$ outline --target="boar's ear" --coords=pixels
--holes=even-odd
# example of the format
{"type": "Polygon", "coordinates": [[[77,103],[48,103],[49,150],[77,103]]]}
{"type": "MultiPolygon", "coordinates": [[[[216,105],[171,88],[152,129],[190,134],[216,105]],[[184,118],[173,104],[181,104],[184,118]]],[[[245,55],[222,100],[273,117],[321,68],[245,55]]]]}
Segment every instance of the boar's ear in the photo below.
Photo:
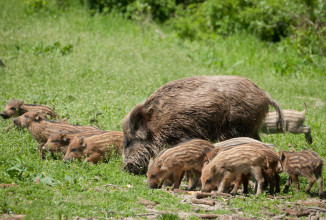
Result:
{"type": "Polygon", "coordinates": [[[285,156],[284,151],[280,151],[279,156],[281,162],[283,163],[284,159],[285,161],[286,154],[285,156]]]}
{"type": "Polygon", "coordinates": [[[61,135],[63,142],[67,142],[68,141],[67,134],[66,132],[63,132],[61,133],[62,137],[61,135]]]}
{"type": "Polygon", "coordinates": [[[213,165],[211,169],[212,173],[216,173],[217,171],[217,169],[215,165],[213,165]]]}
{"type": "Polygon", "coordinates": [[[148,114],[143,110],[143,105],[137,105],[132,111],[130,115],[130,126],[131,130],[143,139],[146,139],[147,135],[148,128],[146,126],[148,118],[148,114]]]}
{"type": "Polygon", "coordinates": [[[40,121],[41,119],[41,113],[40,112],[36,112],[34,116],[34,120],[36,121],[40,121]]]}
{"type": "Polygon", "coordinates": [[[19,107],[24,104],[24,101],[22,100],[18,100],[18,103],[19,107]]]}
{"type": "Polygon", "coordinates": [[[86,144],[84,138],[85,137],[81,137],[79,140],[80,144],[82,148],[86,148],[86,144]]]}
{"type": "Polygon", "coordinates": [[[154,161],[153,157],[152,159],[151,157],[148,164],[148,168],[151,167],[154,161]]]}

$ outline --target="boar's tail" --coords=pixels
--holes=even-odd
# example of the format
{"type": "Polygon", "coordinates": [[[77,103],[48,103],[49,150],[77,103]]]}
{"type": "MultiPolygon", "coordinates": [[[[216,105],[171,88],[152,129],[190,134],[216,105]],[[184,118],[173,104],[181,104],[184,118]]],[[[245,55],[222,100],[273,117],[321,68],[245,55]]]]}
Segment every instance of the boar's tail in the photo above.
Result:
{"type": "Polygon", "coordinates": [[[276,101],[270,98],[270,105],[274,107],[278,114],[277,127],[277,128],[280,132],[284,132],[284,117],[282,112],[279,106],[276,101]]]}
{"type": "Polygon", "coordinates": [[[305,107],[303,113],[305,115],[307,111],[307,107],[306,103],[304,103],[305,107]]]}

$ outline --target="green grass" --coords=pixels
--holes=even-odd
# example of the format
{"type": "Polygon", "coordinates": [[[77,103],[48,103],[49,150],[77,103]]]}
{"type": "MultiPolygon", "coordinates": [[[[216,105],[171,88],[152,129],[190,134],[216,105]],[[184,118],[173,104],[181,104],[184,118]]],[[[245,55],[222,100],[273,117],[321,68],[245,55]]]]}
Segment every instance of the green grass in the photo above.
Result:
{"type": "MultiPolygon", "coordinates": [[[[151,23],[145,24],[137,23],[108,15],[104,16],[90,16],[82,10],[42,12],[28,14],[22,1],[2,0],[0,4],[0,57],[8,67],[0,69],[0,106],[4,107],[10,97],[23,100],[27,103],[42,103],[54,108],[58,114],[68,119],[69,123],[90,124],[106,130],[121,130],[122,119],[136,104],[141,102],[164,83],[187,76],[224,74],[241,75],[251,79],[262,88],[270,93],[283,109],[292,109],[303,110],[305,101],[309,107],[305,123],[312,127],[313,145],[307,146],[303,135],[261,135],[264,142],[273,143],[281,149],[288,149],[287,145],[291,143],[299,150],[310,148],[325,158],[326,98],[326,86],[325,62],[322,58],[314,57],[315,64],[295,55],[294,51],[285,50],[282,45],[262,43],[254,37],[248,35],[240,34],[226,38],[217,37],[207,42],[193,42],[180,40],[169,30],[151,23]]],[[[0,119],[0,183],[15,183],[19,186],[0,190],[0,214],[8,213],[25,214],[31,219],[50,218],[94,217],[98,218],[134,216],[146,212],[143,205],[136,203],[139,197],[159,203],[156,209],[170,211],[175,213],[179,210],[191,213],[191,205],[179,203],[181,199],[160,190],[147,189],[145,176],[134,176],[120,170],[121,157],[116,157],[107,164],[103,163],[93,166],[80,162],[68,164],[50,158],[43,160],[38,156],[37,143],[26,130],[11,129],[8,133],[3,131],[12,121],[0,119]],[[102,186],[112,184],[120,186],[123,190],[102,186]],[[37,177],[41,180],[39,184],[34,183],[37,177]]],[[[266,195],[256,196],[252,195],[245,199],[239,198],[230,200],[230,207],[240,208],[249,215],[262,216],[260,209],[263,204],[273,210],[274,206],[284,202],[267,200],[266,195]]],[[[289,201],[308,198],[303,189],[308,181],[301,179],[301,193],[296,193],[292,185],[289,194],[294,196],[289,201]]],[[[174,215],[163,215],[162,219],[176,218],[174,215]]],[[[282,174],[282,184],[286,179],[287,174],[282,174]]],[[[317,185],[313,185],[312,192],[317,192],[317,185]]],[[[222,210],[215,213],[230,213],[222,210]]]]}

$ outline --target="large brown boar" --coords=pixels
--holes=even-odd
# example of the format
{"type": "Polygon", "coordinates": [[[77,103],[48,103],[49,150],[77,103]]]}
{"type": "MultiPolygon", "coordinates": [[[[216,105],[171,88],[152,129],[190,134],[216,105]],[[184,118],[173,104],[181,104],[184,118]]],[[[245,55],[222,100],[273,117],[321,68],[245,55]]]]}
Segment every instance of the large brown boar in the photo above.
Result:
{"type": "Polygon", "coordinates": [[[276,167],[272,167],[272,164],[269,164],[266,154],[259,149],[262,147],[255,143],[250,143],[248,144],[238,145],[223,151],[221,151],[216,155],[214,159],[207,164],[204,165],[201,178],[203,192],[209,192],[218,186],[218,192],[223,192],[229,188],[232,182],[237,176],[242,175],[252,175],[256,181],[257,186],[257,195],[261,193],[262,191],[264,181],[263,170],[269,168],[276,170],[276,167]]]}
{"type": "Polygon", "coordinates": [[[73,139],[69,145],[66,154],[64,158],[65,162],[67,160],[79,159],[85,157],[85,161],[93,164],[97,163],[102,160],[107,161],[107,160],[113,151],[121,155],[123,146],[123,132],[117,131],[111,131],[100,134],[98,134],[87,137],[80,137],[78,136],[73,139]]]}
{"type": "MultiPolygon", "coordinates": [[[[282,110],[283,115],[284,117],[285,131],[287,131],[294,134],[305,134],[305,138],[308,143],[312,145],[311,129],[309,126],[305,126],[304,123],[305,119],[305,115],[307,111],[306,105],[305,103],[305,107],[304,111],[288,110],[282,110]]],[[[277,112],[273,111],[269,111],[271,112],[268,112],[263,124],[262,128],[262,132],[272,134],[276,133],[280,133],[280,132],[277,128],[277,112]]]]}
{"type": "Polygon", "coordinates": [[[87,137],[98,134],[104,133],[105,131],[98,129],[94,130],[89,130],[78,132],[72,132],[62,131],[51,133],[46,143],[42,146],[42,150],[44,151],[48,151],[52,153],[62,153],[65,155],[67,151],[67,148],[74,137],[79,136],[87,137]]]}
{"type": "MultiPolygon", "coordinates": [[[[150,164],[147,172],[148,182],[148,186],[151,188],[160,188],[166,179],[170,179],[169,180],[174,182],[174,188],[179,188],[184,171],[189,171],[195,174],[197,178],[200,178],[203,165],[208,153],[215,148],[209,141],[198,139],[194,139],[189,141],[181,143],[175,146],[165,150],[160,153],[150,164]]],[[[196,187],[196,180],[193,185],[189,187],[190,191],[196,187]]]]}
{"type": "Polygon", "coordinates": [[[14,116],[19,116],[31,111],[36,112],[40,112],[44,114],[45,116],[49,115],[52,119],[56,118],[60,118],[52,109],[46,106],[42,105],[28,104],[24,104],[24,101],[22,100],[16,100],[10,99],[10,100],[3,111],[0,114],[4,119],[7,119],[14,116]]]}
{"type": "Polygon", "coordinates": [[[62,131],[71,132],[79,132],[89,130],[101,130],[97,128],[90,126],[86,126],[72,125],[62,121],[57,122],[55,121],[50,121],[46,119],[42,113],[38,112],[28,112],[12,120],[17,127],[22,128],[27,128],[32,135],[39,144],[39,149],[42,154],[42,150],[41,148],[47,141],[51,133],[62,131]]]}
{"type": "Polygon", "coordinates": [[[290,175],[286,183],[285,187],[284,192],[287,192],[293,180],[297,191],[300,191],[299,187],[298,176],[304,176],[310,181],[305,191],[307,193],[311,192],[310,191],[317,178],[319,190],[319,199],[323,199],[324,195],[323,194],[323,187],[322,172],[323,162],[322,158],[317,155],[316,153],[309,150],[303,150],[305,151],[293,152],[289,152],[283,151],[279,152],[281,163],[282,161],[283,169],[290,175]]]}
{"type": "Polygon", "coordinates": [[[137,105],[123,120],[124,143],[125,169],[133,173],[145,173],[150,158],[158,154],[164,147],[174,145],[190,139],[197,138],[212,141],[221,141],[235,137],[250,137],[260,140],[259,135],[259,131],[270,105],[276,108],[279,113],[279,128],[282,129],[282,116],[280,108],[275,101],[270,98],[269,94],[258,87],[250,80],[242,77],[234,76],[197,76],[173,81],[164,85],[153,93],[144,103],[137,105]]]}

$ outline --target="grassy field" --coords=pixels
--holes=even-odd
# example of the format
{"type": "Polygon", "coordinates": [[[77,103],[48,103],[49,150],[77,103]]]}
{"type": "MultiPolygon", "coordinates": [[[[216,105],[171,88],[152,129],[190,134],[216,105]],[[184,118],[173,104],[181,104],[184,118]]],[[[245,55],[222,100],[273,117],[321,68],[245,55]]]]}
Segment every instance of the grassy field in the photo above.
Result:
{"type": "MultiPolygon", "coordinates": [[[[60,11],[42,11],[32,14],[27,13],[23,1],[13,0],[2,0],[0,4],[0,58],[5,64],[7,68],[0,68],[0,107],[4,107],[10,98],[23,99],[27,103],[40,103],[53,107],[58,114],[73,124],[93,125],[105,130],[121,130],[122,119],[136,104],[142,102],[155,90],[169,81],[195,75],[240,75],[250,78],[259,86],[270,93],[283,109],[293,109],[302,110],[307,102],[306,124],[311,126],[314,143],[307,146],[303,135],[261,135],[264,142],[273,143],[280,149],[288,150],[288,144],[292,143],[297,150],[312,149],[325,159],[326,101],[326,61],[316,56],[308,60],[297,56],[295,51],[289,51],[281,44],[272,44],[264,43],[249,35],[239,34],[226,38],[217,37],[206,42],[191,42],[178,39],[173,32],[152,23],[142,23],[129,21],[108,15],[104,16],[90,16],[82,10],[60,11]]],[[[19,187],[0,188],[0,214],[25,214],[27,219],[63,219],[77,217],[93,217],[99,219],[124,217],[147,218],[141,214],[148,212],[144,206],[138,202],[140,198],[157,202],[155,209],[174,213],[183,212],[193,213],[193,207],[181,198],[161,190],[152,190],[147,187],[145,176],[134,176],[120,170],[121,157],[117,156],[109,162],[92,166],[82,162],[65,163],[49,158],[42,160],[39,156],[36,142],[27,130],[12,129],[8,132],[3,131],[12,121],[0,119],[0,183],[10,184],[15,182],[19,187]],[[40,179],[40,183],[35,183],[35,179],[40,179]],[[119,187],[108,186],[109,183],[119,187]]],[[[241,215],[266,218],[261,208],[280,214],[280,207],[286,203],[316,197],[317,183],[312,189],[313,195],[306,195],[303,190],[308,181],[301,179],[301,190],[298,194],[292,185],[289,194],[293,197],[285,200],[269,200],[266,193],[260,196],[238,197],[223,202],[231,209],[213,210],[208,213],[230,214],[232,209],[241,208],[241,215]]],[[[176,215],[161,214],[162,219],[174,219],[176,215]]],[[[288,176],[283,173],[281,177],[283,186],[288,176]]],[[[200,208],[197,212],[204,213],[204,208],[200,208]]]]}

